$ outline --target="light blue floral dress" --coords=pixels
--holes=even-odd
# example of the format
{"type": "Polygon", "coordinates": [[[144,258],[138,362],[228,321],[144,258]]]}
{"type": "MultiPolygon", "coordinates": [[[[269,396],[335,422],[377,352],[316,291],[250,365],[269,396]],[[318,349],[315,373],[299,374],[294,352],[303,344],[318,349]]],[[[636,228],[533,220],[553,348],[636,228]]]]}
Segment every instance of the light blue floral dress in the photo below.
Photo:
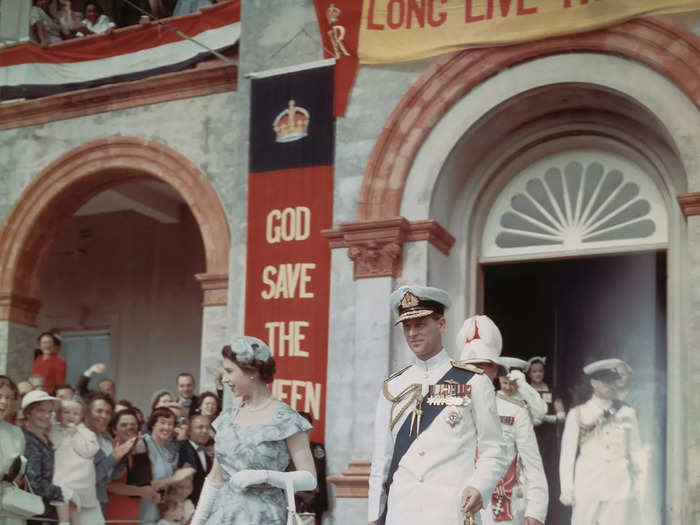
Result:
{"type": "Polygon", "coordinates": [[[211,424],[216,431],[215,456],[221,467],[225,483],[217,493],[210,515],[206,521],[207,525],[286,525],[286,499],[282,490],[266,484],[240,489],[229,483],[231,476],[239,471],[247,469],[258,469],[284,471],[290,462],[290,457],[285,440],[289,437],[301,431],[310,431],[311,424],[287,405],[275,400],[276,410],[272,421],[266,424],[238,425],[234,421],[238,408],[228,408],[211,424]]]}

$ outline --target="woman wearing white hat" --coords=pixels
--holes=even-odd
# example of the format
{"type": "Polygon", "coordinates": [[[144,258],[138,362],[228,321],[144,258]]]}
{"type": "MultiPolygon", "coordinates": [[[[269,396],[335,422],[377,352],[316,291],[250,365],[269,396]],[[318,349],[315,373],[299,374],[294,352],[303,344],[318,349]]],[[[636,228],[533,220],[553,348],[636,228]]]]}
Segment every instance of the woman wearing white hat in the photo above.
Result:
{"type": "Polygon", "coordinates": [[[557,391],[550,388],[544,380],[547,360],[545,356],[534,356],[527,360],[525,371],[530,384],[541,397],[546,404],[544,417],[539,421],[535,421],[535,431],[547,478],[549,482],[549,518],[562,521],[568,513],[559,502],[559,455],[562,429],[566,415],[565,406],[561,397],[557,391]]]}
{"type": "MultiPolygon", "coordinates": [[[[52,444],[48,436],[51,429],[51,418],[57,399],[40,390],[36,390],[26,394],[22,400],[22,409],[27,420],[25,431],[27,465],[25,474],[35,494],[39,495],[44,501],[46,511],[41,517],[56,520],[56,512],[53,504],[68,503],[79,506],[81,502],[71,489],[55,485],[51,482],[54,474],[54,452],[52,444]]],[[[29,524],[39,525],[47,522],[40,520],[28,520],[29,524]]]]}

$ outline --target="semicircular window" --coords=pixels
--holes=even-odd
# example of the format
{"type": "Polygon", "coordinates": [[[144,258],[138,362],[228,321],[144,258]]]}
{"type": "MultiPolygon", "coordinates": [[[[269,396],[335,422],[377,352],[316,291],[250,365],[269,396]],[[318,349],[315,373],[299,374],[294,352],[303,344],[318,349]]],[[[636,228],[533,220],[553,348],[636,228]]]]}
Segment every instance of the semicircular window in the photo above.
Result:
{"type": "Polygon", "coordinates": [[[528,168],[511,182],[497,199],[488,217],[482,244],[482,257],[498,257],[530,253],[587,251],[605,249],[612,251],[619,246],[657,244],[667,242],[666,213],[662,198],[654,184],[640,168],[626,159],[604,152],[578,151],[549,157],[528,168]]]}

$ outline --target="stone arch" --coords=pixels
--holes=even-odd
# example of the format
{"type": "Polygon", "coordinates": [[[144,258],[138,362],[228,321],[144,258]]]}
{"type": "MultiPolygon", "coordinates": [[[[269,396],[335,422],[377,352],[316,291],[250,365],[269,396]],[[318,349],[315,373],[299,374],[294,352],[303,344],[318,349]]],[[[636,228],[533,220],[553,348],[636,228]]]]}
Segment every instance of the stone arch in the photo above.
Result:
{"type": "Polygon", "coordinates": [[[365,171],[358,207],[358,220],[376,220],[399,216],[404,187],[416,155],[433,127],[448,110],[472,89],[501,70],[531,59],[560,53],[577,52],[595,52],[613,54],[637,61],[657,71],[676,84],[696,105],[700,108],[700,39],[682,26],[661,18],[647,18],[634,20],[603,30],[552,38],[503,47],[465,50],[442,57],[432,64],[407,92],[391,115],[375,145],[365,171]]]}
{"type": "Polygon", "coordinates": [[[85,144],[66,153],[43,169],[25,189],[8,214],[0,234],[0,320],[7,320],[33,326],[41,304],[39,300],[39,278],[42,265],[50,251],[52,241],[66,220],[88,199],[114,185],[141,179],[156,179],[171,185],[184,198],[198,224],[204,245],[206,272],[197,276],[203,287],[205,305],[226,304],[230,237],[225,213],[214,190],[199,170],[187,159],[169,147],[150,140],[132,137],[109,137],[85,144]]]}

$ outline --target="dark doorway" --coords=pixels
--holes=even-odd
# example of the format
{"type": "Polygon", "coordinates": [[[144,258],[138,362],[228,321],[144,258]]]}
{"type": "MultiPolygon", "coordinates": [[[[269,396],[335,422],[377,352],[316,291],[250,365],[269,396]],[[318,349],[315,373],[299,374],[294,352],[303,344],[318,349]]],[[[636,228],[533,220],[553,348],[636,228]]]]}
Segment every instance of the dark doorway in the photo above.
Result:
{"type": "MultiPolygon", "coordinates": [[[[637,408],[641,437],[651,450],[649,477],[657,476],[656,484],[644,493],[653,493],[652,507],[647,510],[656,516],[649,521],[661,524],[665,498],[666,356],[666,252],[643,252],[638,253],[554,261],[492,265],[483,267],[484,283],[484,312],[496,322],[503,334],[503,354],[526,359],[535,355],[547,357],[546,382],[563,397],[567,409],[586,400],[589,396],[581,368],[590,362],[609,357],[620,357],[632,367],[632,388],[639,393],[637,402],[643,409],[637,408]]],[[[559,486],[550,490],[550,518],[546,523],[555,525],[564,524],[565,514],[558,506],[559,486]]],[[[559,479],[554,473],[547,472],[548,479],[559,479]]]]}

